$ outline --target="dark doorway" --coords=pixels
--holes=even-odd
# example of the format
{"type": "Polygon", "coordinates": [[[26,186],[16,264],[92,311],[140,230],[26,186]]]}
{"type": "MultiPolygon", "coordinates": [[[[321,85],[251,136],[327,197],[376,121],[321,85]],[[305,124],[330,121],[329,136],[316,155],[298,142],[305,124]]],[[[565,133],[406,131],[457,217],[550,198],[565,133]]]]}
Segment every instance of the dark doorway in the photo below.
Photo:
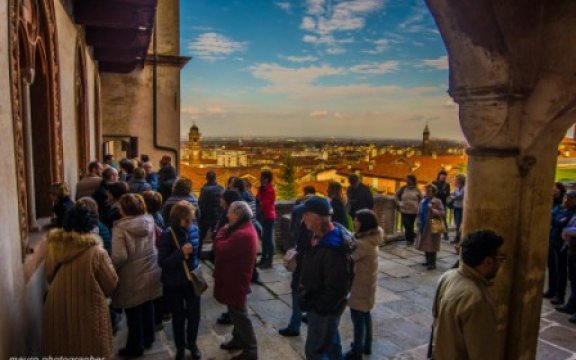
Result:
{"type": "Polygon", "coordinates": [[[48,194],[49,189],[53,178],[52,169],[52,154],[49,134],[52,134],[50,107],[48,102],[49,96],[49,89],[48,74],[45,54],[42,48],[38,45],[35,58],[35,73],[34,80],[30,86],[30,107],[32,151],[32,162],[34,185],[34,193],[36,208],[36,214],[37,218],[47,217],[51,215],[52,211],[52,204],[48,194]]]}

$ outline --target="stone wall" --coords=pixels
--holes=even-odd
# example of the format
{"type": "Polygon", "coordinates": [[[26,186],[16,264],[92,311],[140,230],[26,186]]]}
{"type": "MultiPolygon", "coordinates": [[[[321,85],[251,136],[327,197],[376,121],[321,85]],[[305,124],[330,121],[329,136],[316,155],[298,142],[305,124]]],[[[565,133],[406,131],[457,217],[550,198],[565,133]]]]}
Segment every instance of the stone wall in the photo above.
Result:
{"type": "MultiPolygon", "coordinates": [[[[376,195],[374,199],[374,210],[378,218],[378,222],[385,232],[385,242],[397,241],[403,239],[403,233],[397,231],[396,227],[397,215],[394,197],[388,196],[376,195]]],[[[275,243],[278,250],[283,252],[295,246],[294,241],[290,235],[289,231],[290,219],[290,215],[295,205],[295,201],[276,201],[277,220],[275,226],[275,243]]]]}
{"type": "MultiPolygon", "coordinates": [[[[173,152],[155,149],[153,138],[154,131],[153,120],[153,64],[148,63],[142,68],[138,68],[128,74],[101,74],[102,111],[101,116],[103,136],[131,136],[138,137],[138,146],[139,154],[148,154],[153,164],[157,169],[159,161],[163,155],[170,155],[175,163],[175,156],[173,152]]],[[[156,126],[158,145],[173,148],[179,151],[180,145],[180,66],[173,64],[158,63],[157,68],[157,106],[158,122],[156,126]]],[[[179,52],[179,6],[177,0],[160,0],[157,6],[157,32],[158,43],[157,50],[159,56],[177,56],[179,52]]],[[[153,55],[153,38],[148,53],[149,57],[153,55]]]]}
{"type": "MultiPolygon", "coordinates": [[[[43,260],[39,254],[28,255],[24,264],[22,260],[17,190],[13,117],[11,99],[8,33],[8,5],[4,2],[0,9],[0,76],[0,143],[0,166],[3,170],[0,177],[4,189],[0,193],[0,222],[0,253],[2,257],[0,264],[0,347],[0,359],[6,359],[12,356],[39,355],[45,278],[42,266],[31,266],[33,272],[26,281],[26,275],[31,263],[41,264],[43,260]]],[[[78,31],[59,1],[54,1],[58,48],[60,92],[60,105],[62,125],[64,179],[74,189],[78,178],[77,160],[75,98],[74,90],[75,80],[75,60],[78,31]]],[[[95,66],[88,51],[86,54],[87,85],[90,125],[90,143],[95,145],[94,130],[94,81],[95,66]]],[[[92,145],[91,154],[95,150],[92,145]]]]}

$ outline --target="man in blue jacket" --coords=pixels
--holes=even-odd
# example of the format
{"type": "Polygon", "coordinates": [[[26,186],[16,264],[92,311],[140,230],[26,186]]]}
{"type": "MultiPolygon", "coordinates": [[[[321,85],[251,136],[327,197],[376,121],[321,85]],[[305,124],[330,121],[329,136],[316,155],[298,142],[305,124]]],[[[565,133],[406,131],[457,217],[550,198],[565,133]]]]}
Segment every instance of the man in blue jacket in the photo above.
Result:
{"type": "Polygon", "coordinates": [[[307,228],[313,233],[309,249],[303,258],[299,289],[299,301],[301,309],[308,312],[308,329],[305,350],[307,360],[336,359],[342,359],[341,343],[338,328],[341,315],[347,304],[347,298],[350,290],[353,274],[353,264],[350,255],[354,248],[353,236],[347,229],[331,221],[332,210],[328,201],[322,197],[312,196],[303,205],[303,220],[307,228]]]}

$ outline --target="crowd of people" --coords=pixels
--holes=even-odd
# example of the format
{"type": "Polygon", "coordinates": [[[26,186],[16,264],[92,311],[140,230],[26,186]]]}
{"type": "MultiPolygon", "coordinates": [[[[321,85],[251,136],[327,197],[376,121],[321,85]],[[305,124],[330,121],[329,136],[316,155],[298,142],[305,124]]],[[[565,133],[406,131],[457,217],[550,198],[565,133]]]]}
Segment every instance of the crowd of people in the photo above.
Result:
{"type": "MultiPolygon", "coordinates": [[[[275,193],[272,172],[263,169],[256,197],[250,190],[252,183],[236,176],[227,180],[226,187],[219,185],[215,173],[208,171],[198,199],[193,194],[191,180],[178,176],[169,156],[162,157],[159,171],[155,173],[148,157],[143,156],[138,163],[124,158],[117,163],[107,155],[104,163],[90,162],[87,176],[77,183],[75,202],[66,183],[53,184],[50,193],[54,206],[53,228],[48,235],[49,248],[44,270],[50,287],[45,297],[42,354],[54,356],[94,356],[109,358],[113,356],[113,338],[122,315],[126,317],[127,341],[117,354],[126,358],[138,357],[154,344],[156,331],[162,329],[164,320],[171,319],[177,359],[185,359],[187,350],[194,360],[202,357],[197,341],[201,315],[201,296],[193,282],[203,259],[214,264],[213,297],[227,308],[216,322],[233,326],[231,338],[219,345],[221,349],[241,352],[232,359],[258,359],[257,339],[248,313],[247,297],[253,284],[261,284],[258,269],[272,268],[274,255],[275,193]],[[211,251],[202,252],[204,241],[212,241],[211,251]],[[263,250],[257,261],[259,241],[263,250]]],[[[371,354],[373,341],[371,312],[374,307],[378,280],[379,248],[385,237],[374,208],[373,191],[352,174],[345,196],[340,183],[330,183],[326,197],[317,195],[313,187],[307,186],[291,213],[290,234],[296,246],[284,257],[285,266],[292,274],[292,313],[287,326],[279,330],[281,336],[299,336],[302,323],[307,322],[306,359],[362,359],[363,354],[371,354]],[[350,308],[354,336],[350,348],[343,352],[339,331],[340,319],[346,307],[350,308]]],[[[456,176],[456,188],[451,193],[445,171],[441,171],[436,182],[424,186],[424,195],[418,189],[416,177],[410,175],[396,194],[407,243],[424,252],[428,269],[434,269],[442,235],[446,233],[445,207],[453,207],[461,256],[460,265],[441,276],[434,304],[434,323],[428,356],[435,359],[490,358],[490,351],[480,340],[494,335],[496,327],[495,309],[487,289],[505,258],[501,250],[503,239],[494,232],[486,230],[472,231],[460,239],[465,180],[462,175],[456,176]]],[[[576,191],[567,192],[557,183],[550,240],[549,289],[544,296],[553,297],[560,311],[575,313],[576,293],[563,305],[568,274],[574,288],[574,239],[576,235],[576,191]]]]}
{"type": "Polygon", "coordinates": [[[554,188],[553,203],[550,233],[548,243],[548,289],[543,293],[544,298],[550,299],[551,304],[556,306],[557,311],[570,315],[568,319],[571,323],[576,323],[576,191],[572,190],[567,191],[562,183],[555,183],[554,188]],[[571,289],[569,298],[565,301],[568,280],[569,280],[571,289]]]}
{"type": "Polygon", "coordinates": [[[407,245],[412,246],[425,253],[425,260],[423,264],[429,270],[436,270],[436,253],[440,250],[441,238],[448,240],[447,208],[452,209],[455,228],[455,237],[452,242],[458,246],[461,239],[461,231],[463,215],[463,209],[465,190],[465,176],[459,173],[455,178],[455,188],[451,193],[446,170],[441,170],[438,174],[436,180],[431,183],[424,185],[424,195],[419,188],[416,176],[411,174],[407,176],[405,185],[401,186],[395,194],[395,200],[401,216],[401,221],[407,245]],[[417,227],[417,233],[415,229],[415,223],[417,227]]]}
{"type": "Polygon", "coordinates": [[[198,200],[193,194],[191,180],[178,176],[169,156],[161,158],[159,172],[154,172],[149,157],[144,154],[138,161],[125,159],[116,162],[112,155],[106,155],[103,163],[96,161],[89,163],[87,174],[76,184],[76,202],[71,197],[71,190],[66,183],[54,183],[50,190],[54,213],[51,230],[48,235],[49,252],[46,264],[46,273],[49,285],[44,310],[43,352],[47,355],[63,355],[113,357],[112,339],[124,313],[128,331],[126,345],[118,351],[118,356],[128,358],[141,356],[155,342],[155,332],[163,328],[163,320],[171,317],[177,359],[184,359],[187,348],[193,359],[201,359],[201,353],[196,343],[200,319],[201,299],[191,282],[194,272],[198,271],[204,241],[211,238],[214,246],[206,258],[214,263],[214,297],[228,308],[218,322],[235,325],[231,340],[221,346],[225,349],[243,349],[237,359],[252,359],[257,357],[256,339],[247,313],[246,300],[252,283],[261,284],[257,268],[271,268],[274,251],[275,194],[272,172],[262,170],[261,185],[255,198],[250,191],[252,185],[244,179],[233,177],[228,180],[226,189],[217,183],[216,174],[209,170],[198,200]],[[260,261],[255,260],[260,239],[263,251],[260,261]]]}

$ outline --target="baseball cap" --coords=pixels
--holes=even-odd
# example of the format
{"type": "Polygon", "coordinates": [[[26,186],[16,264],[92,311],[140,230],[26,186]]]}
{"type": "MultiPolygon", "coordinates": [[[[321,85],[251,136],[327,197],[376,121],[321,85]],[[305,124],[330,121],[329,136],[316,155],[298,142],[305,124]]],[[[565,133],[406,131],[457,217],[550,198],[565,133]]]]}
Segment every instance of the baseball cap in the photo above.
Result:
{"type": "Polygon", "coordinates": [[[303,213],[310,212],[323,216],[333,215],[333,211],[331,206],[327,199],[317,196],[311,196],[303,205],[303,213]]]}

